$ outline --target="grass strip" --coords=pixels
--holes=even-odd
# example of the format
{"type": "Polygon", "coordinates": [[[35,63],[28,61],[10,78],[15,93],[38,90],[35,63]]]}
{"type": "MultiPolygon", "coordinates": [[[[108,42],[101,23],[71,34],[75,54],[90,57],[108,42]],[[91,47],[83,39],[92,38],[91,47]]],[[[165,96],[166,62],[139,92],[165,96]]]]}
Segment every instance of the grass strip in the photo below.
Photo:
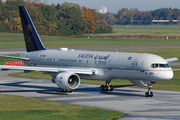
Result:
{"type": "MultiPolygon", "coordinates": [[[[85,46],[83,47],[92,46],[130,46],[149,45],[175,45],[180,44],[180,43],[179,39],[119,39],[95,38],[91,39],[93,38],[87,39],[89,38],[76,38],[66,37],[54,36],[40,35],[42,41],[45,47],[49,48],[66,47],[80,47],[85,46]]],[[[25,48],[24,38],[22,34],[16,33],[4,33],[0,32],[0,39],[1,45],[0,43],[0,48],[25,48]]],[[[125,35],[127,34],[122,32],[125,31],[128,33],[131,33],[129,30],[123,30],[121,31],[120,31],[115,32],[115,34],[120,35],[124,34],[125,35]]],[[[88,34],[84,36],[97,36],[97,34],[96,34],[88,34]]],[[[139,31],[135,30],[133,31],[135,32],[140,33],[146,30],[139,31]]],[[[108,34],[104,34],[102,35],[109,36],[109,34],[108,34]]],[[[168,34],[164,36],[172,35],[167,33],[168,34]]],[[[151,33],[147,32],[147,33],[152,34],[154,33],[151,33]]],[[[179,35],[179,33],[180,31],[177,31],[179,35]]],[[[132,34],[132,35],[136,34],[135,35],[137,34],[133,33],[132,34]]],[[[100,36],[103,34],[98,34],[100,36]]],[[[171,31],[166,31],[168,32],[172,31],[170,30],[171,31]]],[[[111,35],[114,36],[114,34],[111,35]]],[[[174,36],[176,36],[175,34],[174,36]]]]}
{"type": "Polygon", "coordinates": [[[65,103],[65,107],[63,102],[58,102],[45,100],[32,98],[18,96],[8,95],[1,95],[0,93],[0,106],[1,104],[0,111],[0,119],[4,120],[8,120],[12,119],[17,120],[30,120],[34,119],[39,120],[68,120],[81,120],[82,118],[86,120],[93,120],[91,119],[98,120],[103,120],[107,119],[110,120],[117,119],[123,116],[124,116],[124,114],[117,111],[104,109],[94,107],[86,106],[86,109],[84,109],[84,106],[67,103],[65,103]],[[102,118],[102,109],[104,113],[102,118]]]}

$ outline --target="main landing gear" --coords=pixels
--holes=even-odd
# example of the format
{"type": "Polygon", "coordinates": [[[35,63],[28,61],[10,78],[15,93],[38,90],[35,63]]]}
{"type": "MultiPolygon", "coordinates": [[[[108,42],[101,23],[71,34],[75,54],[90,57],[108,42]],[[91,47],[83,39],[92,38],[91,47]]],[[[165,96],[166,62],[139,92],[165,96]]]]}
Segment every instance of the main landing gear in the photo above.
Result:
{"type": "Polygon", "coordinates": [[[100,86],[100,90],[103,91],[113,91],[113,86],[111,85],[109,85],[111,81],[112,80],[106,80],[106,85],[105,86],[103,85],[100,86]]]}
{"type": "Polygon", "coordinates": [[[153,93],[151,87],[152,89],[152,83],[149,81],[147,81],[148,87],[148,92],[145,93],[145,97],[153,97],[153,93]]]}
{"type": "Polygon", "coordinates": [[[72,90],[68,91],[64,89],[60,88],[59,87],[59,91],[62,92],[67,92],[72,93],[72,90]]]}

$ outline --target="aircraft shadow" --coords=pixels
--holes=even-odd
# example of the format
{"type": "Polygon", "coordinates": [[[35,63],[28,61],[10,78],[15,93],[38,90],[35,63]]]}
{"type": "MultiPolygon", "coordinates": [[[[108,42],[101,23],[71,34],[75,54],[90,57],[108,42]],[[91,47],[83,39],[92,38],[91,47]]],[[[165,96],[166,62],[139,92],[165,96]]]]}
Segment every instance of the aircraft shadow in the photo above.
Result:
{"type": "MultiPolygon", "coordinates": [[[[5,83],[1,83],[0,86],[14,87],[27,88],[32,88],[30,89],[34,88],[34,90],[17,90],[19,89],[15,90],[1,90],[0,88],[0,93],[7,93],[20,92],[24,93],[29,92],[34,92],[44,94],[61,95],[68,95],[71,93],[65,92],[59,92],[59,88],[57,87],[40,86],[36,85],[24,85],[24,83],[31,83],[31,81],[25,81],[19,82],[19,81],[17,82],[5,83]]],[[[107,91],[109,92],[105,91],[100,91],[100,88],[98,87],[90,87],[78,88],[72,91],[77,92],[83,92],[99,94],[118,95],[116,96],[141,96],[142,98],[142,95],[136,94],[131,94],[134,92],[140,92],[142,91],[134,90],[117,89],[116,88],[122,87],[126,87],[126,85],[122,85],[124,86],[114,86],[114,91],[116,92],[107,91]],[[126,92],[127,93],[122,93],[122,92],[126,92]]],[[[129,86],[128,84],[127,86],[129,86]]]]}

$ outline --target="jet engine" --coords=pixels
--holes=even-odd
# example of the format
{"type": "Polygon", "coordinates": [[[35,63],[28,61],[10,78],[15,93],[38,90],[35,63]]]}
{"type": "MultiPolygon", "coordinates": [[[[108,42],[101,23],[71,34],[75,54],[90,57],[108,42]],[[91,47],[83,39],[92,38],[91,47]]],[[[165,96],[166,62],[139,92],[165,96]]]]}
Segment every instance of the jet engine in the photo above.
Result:
{"type": "Polygon", "coordinates": [[[54,78],[56,85],[57,83],[57,86],[68,91],[76,89],[80,84],[80,79],[78,75],[74,73],[70,72],[65,72],[58,74],[55,79],[54,78]]]}
{"type": "Polygon", "coordinates": [[[139,87],[147,87],[148,85],[146,82],[146,81],[133,80],[130,80],[133,84],[139,87]]]}

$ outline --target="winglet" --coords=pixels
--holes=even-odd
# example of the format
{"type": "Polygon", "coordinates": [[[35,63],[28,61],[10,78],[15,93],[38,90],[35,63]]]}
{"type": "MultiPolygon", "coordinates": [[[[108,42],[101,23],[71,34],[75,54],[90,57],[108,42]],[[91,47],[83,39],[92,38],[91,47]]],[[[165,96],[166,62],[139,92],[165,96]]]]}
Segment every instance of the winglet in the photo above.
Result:
{"type": "Polygon", "coordinates": [[[44,47],[38,34],[30,17],[27,11],[25,6],[19,6],[19,10],[22,24],[24,37],[25,41],[26,48],[27,52],[29,52],[41,50],[46,50],[46,48],[44,47]]]}

